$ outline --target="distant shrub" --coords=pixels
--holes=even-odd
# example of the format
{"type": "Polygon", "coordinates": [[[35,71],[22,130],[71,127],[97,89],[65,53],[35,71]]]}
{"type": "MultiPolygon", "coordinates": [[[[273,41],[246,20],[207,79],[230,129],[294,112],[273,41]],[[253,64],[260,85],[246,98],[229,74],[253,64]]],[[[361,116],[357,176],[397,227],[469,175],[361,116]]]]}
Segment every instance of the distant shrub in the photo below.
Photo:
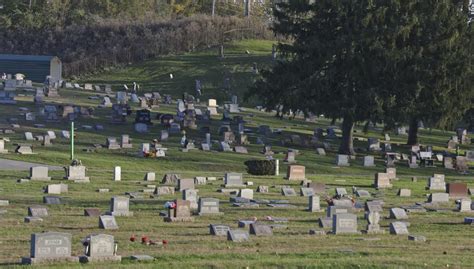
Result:
{"type": "Polygon", "coordinates": [[[256,175],[274,175],[275,173],[275,161],[273,160],[249,160],[244,163],[247,167],[247,171],[249,174],[256,175]]]}

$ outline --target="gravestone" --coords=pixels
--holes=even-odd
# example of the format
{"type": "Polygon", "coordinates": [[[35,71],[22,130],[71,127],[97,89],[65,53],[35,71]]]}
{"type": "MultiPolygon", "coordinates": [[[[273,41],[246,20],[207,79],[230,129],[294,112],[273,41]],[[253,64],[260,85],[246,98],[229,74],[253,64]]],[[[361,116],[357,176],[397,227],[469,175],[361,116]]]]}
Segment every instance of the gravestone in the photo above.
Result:
{"type": "Polygon", "coordinates": [[[463,183],[449,183],[447,186],[447,192],[449,193],[449,197],[455,199],[463,198],[467,198],[468,196],[468,191],[467,184],[463,183]]]}
{"type": "Polygon", "coordinates": [[[48,176],[48,167],[38,166],[34,167],[30,167],[30,174],[29,178],[30,180],[43,181],[47,181],[51,180],[51,177],[48,176]]]}
{"type": "Polygon", "coordinates": [[[391,208],[390,211],[390,218],[399,220],[408,219],[408,215],[407,215],[405,210],[401,208],[391,208]]]}
{"type": "Polygon", "coordinates": [[[283,187],[281,190],[282,195],[287,196],[296,196],[296,193],[294,189],[290,187],[283,187]]]}
{"type": "Polygon", "coordinates": [[[168,208],[168,217],[165,217],[165,222],[190,222],[194,221],[194,217],[191,217],[190,205],[191,201],[181,200],[176,200],[174,201],[175,207],[173,208],[168,208]]]}
{"type": "Polygon", "coordinates": [[[409,189],[400,189],[398,193],[399,196],[402,197],[410,197],[411,195],[411,190],[409,189]]]}
{"type": "Polygon", "coordinates": [[[459,209],[458,207],[459,212],[472,212],[473,208],[472,200],[464,198],[459,201],[459,209]]]}
{"type": "Polygon", "coordinates": [[[37,233],[31,235],[31,243],[30,257],[23,257],[21,263],[24,264],[39,264],[43,263],[66,262],[78,262],[80,258],[71,256],[71,243],[72,235],[68,233],[52,232],[47,232],[43,233],[37,233]]]}
{"type": "Polygon", "coordinates": [[[390,181],[391,180],[395,180],[397,179],[396,172],[396,168],[390,167],[388,168],[386,168],[385,172],[387,175],[390,181]]]}
{"type": "Polygon", "coordinates": [[[101,216],[99,216],[99,228],[104,229],[108,229],[112,230],[115,229],[119,229],[118,225],[115,219],[115,216],[103,215],[101,216]]]}
{"type": "Polygon", "coordinates": [[[269,189],[268,186],[266,186],[260,185],[259,187],[258,185],[257,192],[262,193],[268,193],[269,189]]]}
{"type": "Polygon", "coordinates": [[[376,138],[368,138],[368,148],[367,146],[368,151],[380,151],[381,149],[380,145],[380,141],[376,138]]]}
{"type": "Polygon", "coordinates": [[[287,171],[287,179],[290,180],[304,180],[306,179],[305,172],[305,166],[299,165],[289,165],[287,171]]]}
{"type": "Polygon", "coordinates": [[[33,141],[34,139],[33,134],[30,132],[25,132],[24,135],[25,136],[25,140],[29,141],[33,141]]]}
{"type": "Polygon", "coordinates": [[[336,157],[336,165],[339,166],[347,166],[351,165],[349,163],[349,155],[338,154],[336,157]]]}
{"type": "Polygon", "coordinates": [[[245,198],[251,200],[253,199],[253,190],[251,189],[240,189],[238,196],[238,197],[245,198]]]}
{"type": "Polygon", "coordinates": [[[163,177],[162,182],[160,183],[167,184],[171,184],[175,185],[178,184],[179,178],[180,180],[180,175],[176,174],[165,174],[163,177]]]}
{"type": "Polygon", "coordinates": [[[390,223],[390,234],[399,235],[407,235],[409,234],[406,223],[404,222],[394,222],[390,223]]]}
{"type": "Polygon", "coordinates": [[[154,181],[156,180],[156,176],[155,172],[147,172],[145,175],[144,180],[147,181],[154,181]]]}
{"type": "Polygon", "coordinates": [[[97,217],[101,215],[100,209],[96,208],[85,208],[84,211],[84,216],[93,217],[97,217]]]}
{"type": "Polygon", "coordinates": [[[324,148],[317,148],[316,150],[318,154],[318,155],[325,156],[326,156],[326,153],[324,148]]]}
{"type": "Polygon", "coordinates": [[[66,179],[68,180],[72,180],[75,182],[84,183],[89,182],[89,177],[86,177],[86,167],[81,165],[74,165],[76,166],[70,165],[67,170],[67,174],[66,179]]]}
{"type": "Polygon", "coordinates": [[[117,141],[115,137],[108,137],[106,141],[106,145],[107,149],[113,150],[115,149],[119,149],[121,148],[117,141]]]}
{"type": "Polygon", "coordinates": [[[198,214],[201,215],[207,215],[218,214],[222,214],[219,210],[219,199],[211,198],[200,198],[199,201],[198,214]]]}
{"type": "Polygon", "coordinates": [[[173,187],[161,186],[157,186],[154,192],[155,194],[159,196],[166,195],[171,195],[175,193],[175,188],[173,187]]]}
{"type": "Polygon", "coordinates": [[[35,205],[37,206],[32,206],[28,207],[28,216],[33,217],[38,217],[42,218],[43,217],[47,217],[48,215],[48,211],[46,207],[35,205]]]}
{"type": "Polygon", "coordinates": [[[454,169],[454,164],[453,159],[452,157],[448,157],[446,155],[443,159],[443,165],[445,169],[454,169]]]}
{"type": "Polygon", "coordinates": [[[194,189],[194,179],[179,179],[178,182],[178,190],[181,191],[188,189],[194,189]]]}
{"type": "Polygon", "coordinates": [[[44,196],[43,199],[43,203],[48,204],[53,204],[57,205],[62,204],[62,201],[60,197],[52,196],[44,196]]]}
{"type": "Polygon", "coordinates": [[[243,182],[242,175],[241,173],[226,173],[224,177],[225,188],[226,187],[238,187],[243,186],[243,182]]]}
{"type": "Polygon", "coordinates": [[[121,136],[121,148],[128,149],[133,147],[133,144],[130,143],[130,139],[129,135],[128,135],[125,134],[121,136]]]}
{"type": "Polygon", "coordinates": [[[242,242],[249,241],[249,234],[247,231],[239,230],[232,230],[232,229],[227,232],[227,240],[230,241],[239,243],[242,242]]]}
{"type": "Polygon", "coordinates": [[[227,234],[230,229],[230,227],[226,225],[222,225],[212,224],[210,226],[210,234],[216,236],[227,236],[227,234]]]}
{"type": "Polygon", "coordinates": [[[112,180],[117,181],[121,181],[121,167],[119,166],[115,166],[114,169],[114,179],[112,180]]]}
{"type": "Polygon", "coordinates": [[[375,176],[375,180],[374,187],[378,189],[385,188],[391,188],[392,186],[389,177],[387,173],[376,173],[375,176]]]}
{"type": "Polygon", "coordinates": [[[62,191],[61,184],[51,184],[46,187],[46,193],[51,194],[61,194],[61,189],[62,191]]]}
{"type": "Polygon", "coordinates": [[[314,195],[314,190],[311,188],[306,187],[302,187],[301,189],[300,187],[300,195],[304,197],[309,197],[314,195]]]}
{"type": "Polygon", "coordinates": [[[183,200],[191,201],[190,202],[190,209],[194,210],[197,209],[198,209],[198,195],[197,190],[193,189],[184,189],[186,190],[182,190],[182,196],[183,200]]]}
{"type": "Polygon", "coordinates": [[[320,197],[317,195],[312,195],[314,196],[309,196],[309,207],[308,211],[313,212],[322,212],[321,208],[320,207],[320,197]]]}
{"type": "Polygon", "coordinates": [[[431,193],[428,199],[428,202],[433,203],[448,203],[449,201],[449,194],[447,193],[431,193]]]}
{"type": "Polygon", "coordinates": [[[270,225],[264,225],[255,223],[251,223],[249,228],[249,232],[251,235],[260,236],[271,236],[273,235],[273,231],[270,225]]]}
{"type": "Polygon", "coordinates": [[[341,213],[337,214],[333,214],[333,228],[332,232],[335,234],[354,234],[359,233],[357,229],[357,217],[355,214],[345,213],[341,213]]]}
{"type": "Polygon", "coordinates": [[[108,212],[108,215],[115,216],[133,216],[133,212],[129,212],[129,198],[127,197],[115,196],[111,198],[111,201],[110,212],[108,212]]]}
{"type": "Polygon", "coordinates": [[[86,246],[84,256],[80,256],[80,261],[85,263],[90,262],[105,262],[105,261],[109,262],[113,261],[120,262],[122,257],[116,255],[116,244],[114,238],[114,236],[105,234],[98,234],[96,235],[90,235],[83,241],[86,246]]]}
{"type": "Polygon", "coordinates": [[[20,154],[23,155],[27,155],[34,154],[32,150],[32,149],[31,145],[19,144],[16,149],[15,152],[20,154]]]}
{"type": "Polygon", "coordinates": [[[384,231],[380,229],[379,220],[380,222],[380,212],[376,211],[368,211],[370,212],[366,212],[365,216],[368,222],[367,228],[366,232],[369,234],[375,234],[384,233],[384,231]]]}
{"type": "Polygon", "coordinates": [[[326,185],[323,183],[312,182],[308,184],[308,188],[309,187],[313,189],[315,194],[325,194],[326,192],[326,185]]]}
{"type": "Polygon", "coordinates": [[[445,176],[442,174],[434,174],[433,176],[429,178],[428,183],[428,189],[431,190],[437,190],[446,191],[446,189],[445,176]]]}
{"type": "Polygon", "coordinates": [[[374,156],[364,156],[363,162],[363,166],[366,167],[371,167],[375,166],[374,160],[374,156]]]}

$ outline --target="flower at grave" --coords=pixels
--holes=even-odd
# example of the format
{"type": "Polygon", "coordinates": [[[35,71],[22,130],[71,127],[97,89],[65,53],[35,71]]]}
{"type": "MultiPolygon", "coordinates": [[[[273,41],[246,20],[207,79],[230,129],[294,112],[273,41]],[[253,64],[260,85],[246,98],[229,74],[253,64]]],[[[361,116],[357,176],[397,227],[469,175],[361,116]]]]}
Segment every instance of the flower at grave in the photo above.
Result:
{"type": "Polygon", "coordinates": [[[147,236],[143,235],[141,239],[142,244],[149,244],[149,240],[147,236]]]}
{"type": "Polygon", "coordinates": [[[136,238],[135,235],[132,234],[131,238],[130,236],[130,241],[133,242],[135,242],[136,238]]]}
{"type": "Polygon", "coordinates": [[[167,245],[168,243],[168,241],[166,240],[162,240],[163,245],[167,245]]]}

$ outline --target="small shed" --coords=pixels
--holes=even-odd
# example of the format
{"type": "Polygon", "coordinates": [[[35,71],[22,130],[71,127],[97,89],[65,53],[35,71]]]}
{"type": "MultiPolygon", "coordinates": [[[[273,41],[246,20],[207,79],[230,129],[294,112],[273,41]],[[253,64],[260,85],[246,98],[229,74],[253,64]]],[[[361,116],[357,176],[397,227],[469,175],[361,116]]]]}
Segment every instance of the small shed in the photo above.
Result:
{"type": "Polygon", "coordinates": [[[23,55],[4,54],[0,54],[0,73],[13,74],[20,73],[25,75],[27,80],[31,80],[35,82],[44,82],[47,76],[51,76],[51,82],[59,82],[62,78],[62,62],[58,57],[54,56],[23,55]]]}

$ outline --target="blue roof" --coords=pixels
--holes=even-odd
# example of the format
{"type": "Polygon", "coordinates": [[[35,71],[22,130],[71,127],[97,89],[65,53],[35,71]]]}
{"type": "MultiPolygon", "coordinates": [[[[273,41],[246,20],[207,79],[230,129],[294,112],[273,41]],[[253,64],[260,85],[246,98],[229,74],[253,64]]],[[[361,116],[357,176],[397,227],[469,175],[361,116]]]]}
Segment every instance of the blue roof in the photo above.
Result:
{"type": "Polygon", "coordinates": [[[23,61],[30,61],[45,62],[49,62],[56,56],[50,56],[30,55],[24,55],[4,54],[0,54],[0,61],[4,60],[23,61]]]}

